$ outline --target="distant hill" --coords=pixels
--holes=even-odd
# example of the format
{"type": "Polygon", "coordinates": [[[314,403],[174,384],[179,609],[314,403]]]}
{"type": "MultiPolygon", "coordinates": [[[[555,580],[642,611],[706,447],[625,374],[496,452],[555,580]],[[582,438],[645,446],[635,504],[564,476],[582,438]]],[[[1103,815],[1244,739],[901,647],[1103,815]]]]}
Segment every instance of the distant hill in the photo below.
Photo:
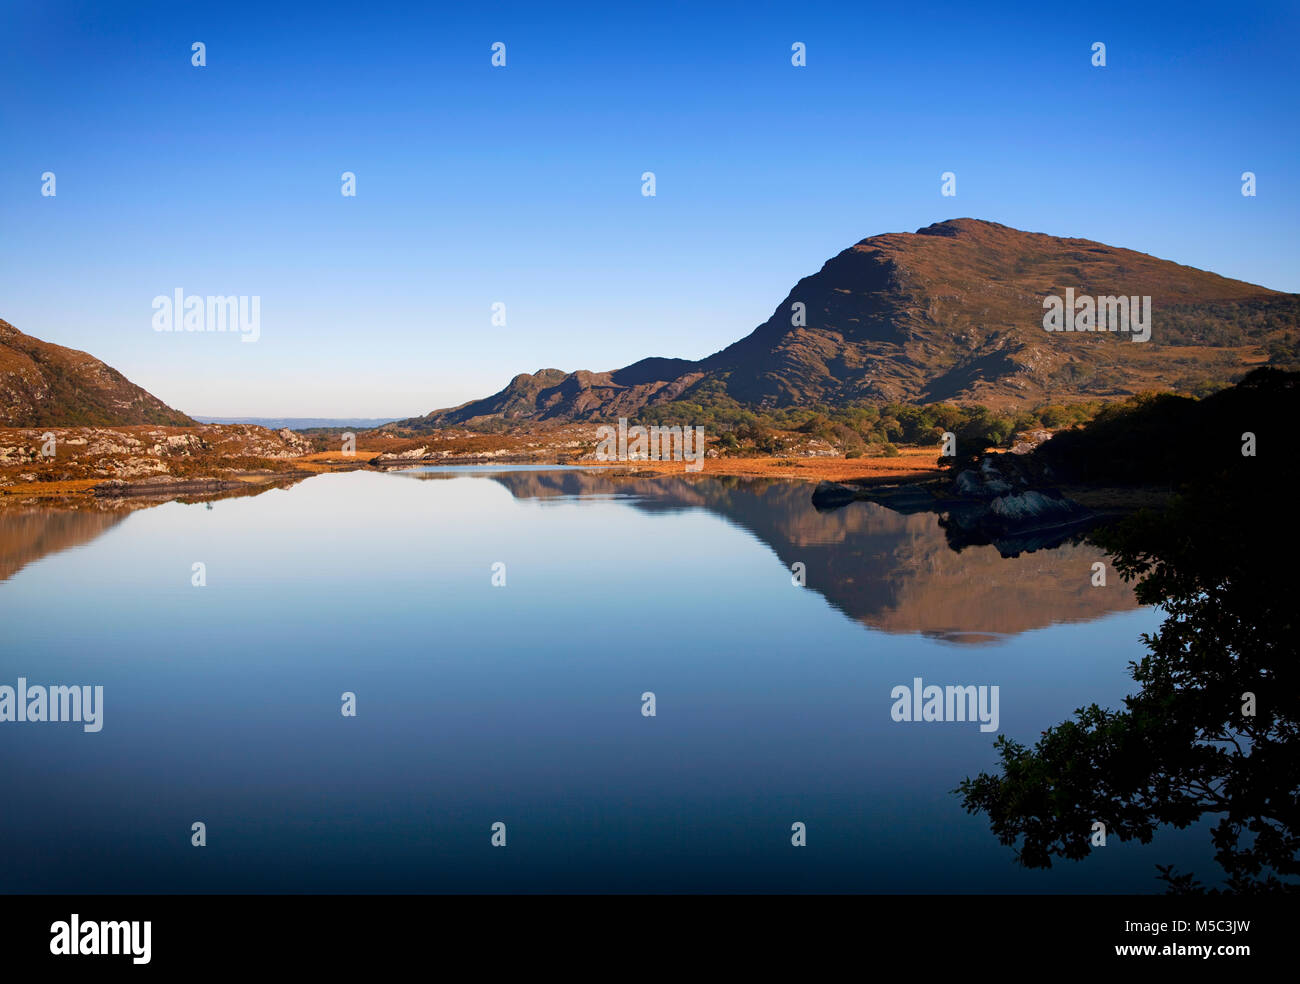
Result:
{"type": "Polygon", "coordinates": [[[396,419],[391,417],[371,418],[306,418],[284,417],[222,417],[196,416],[194,419],[202,423],[223,424],[245,424],[259,426],[274,430],[286,428],[295,431],[347,428],[366,429],[376,428],[392,422],[396,419]]]}
{"type": "Polygon", "coordinates": [[[610,419],[674,401],[702,404],[723,397],[756,408],[876,402],[982,404],[996,409],[1125,397],[1150,389],[1192,389],[1208,383],[1225,385],[1254,365],[1300,357],[1300,297],[1096,242],[1020,231],[990,222],[963,217],[910,232],[868,237],[828,261],[818,273],[800,280],[765,322],[744,338],[702,361],[653,357],[610,372],[544,370],[517,376],[495,395],[400,423],[417,430],[487,419],[610,419]],[[1150,295],[1153,309],[1153,338],[1140,344],[1121,334],[1047,333],[1043,327],[1043,299],[1069,288],[1079,296],[1150,295]],[[806,325],[792,325],[794,304],[806,306],[806,325]]]}
{"type": "Polygon", "coordinates": [[[144,424],[191,426],[195,422],[186,415],[169,407],[117,371],[87,353],[38,340],[21,332],[8,323],[0,319],[0,426],[21,427],[70,426],[123,426],[144,424]]]}

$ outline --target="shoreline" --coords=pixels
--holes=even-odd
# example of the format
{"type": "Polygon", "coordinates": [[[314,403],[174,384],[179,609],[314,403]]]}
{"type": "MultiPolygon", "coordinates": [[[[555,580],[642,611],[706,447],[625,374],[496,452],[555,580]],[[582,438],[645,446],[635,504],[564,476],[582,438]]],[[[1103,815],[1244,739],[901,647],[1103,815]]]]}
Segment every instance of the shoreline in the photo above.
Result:
{"type": "MultiPolygon", "coordinates": [[[[317,475],[357,471],[383,472],[431,466],[450,469],[492,465],[562,466],[607,474],[611,479],[678,477],[738,478],[804,482],[813,486],[823,482],[860,488],[931,485],[943,481],[948,473],[937,465],[938,447],[903,447],[892,456],[786,455],[704,457],[698,470],[690,470],[684,461],[596,461],[568,446],[543,445],[524,449],[504,447],[429,451],[429,446],[397,450],[390,441],[362,439],[355,453],[309,450],[295,436],[259,430],[258,438],[277,437],[284,443],[268,458],[264,441],[255,447],[236,445],[223,456],[212,454],[177,459],[143,447],[115,473],[66,478],[68,471],[89,470],[78,455],[49,461],[32,459],[0,469],[0,508],[114,508],[129,501],[141,506],[176,500],[197,501],[258,494],[271,488],[296,484],[317,475]]],[[[1172,489],[1155,487],[1070,486],[1059,490],[1078,503],[1099,512],[1127,512],[1143,506],[1157,507],[1167,502],[1172,489]]],[[[230,439],[226,425],[207,425],[205,438],[230,439]]],[[[167,428],[161,439],[174,441],[185,429],[167,428]]],[[[0,437],[31,434],[14,429],[0,429],[0,437]]],[[[66,440],[70,432],[65,431],[65,445],[86,445],[86,440],[66,440]]],[[[96,436],[121,436],[109,428],[96,436]]]]}
{"type": "MultiPolygon", "coordinates": [[[[13,481],[14,476],[0,474],[0,503],[17,504],[24,502],[56,505],[61,502],[149,497],[173,498],[225,494],[300,481],[321,474],[360,471],[384,472],[408,468],[434,466],[451,468],[490,465],[565,466],[610,473],[610,477],[698,476],[776,479],[814,483],[828,481],[862,484],[929,481],[944,474],[936,465],[937,448],[904,448],[898,456],[849,458],[828,456],[795,458],[784,456],[707,457],[698,470],[690,470],[683,461],[633,461],[601,462],[555,454],[463,455],[380,460],[384,452],[360,447],[354,456],[336,452],[318,452],[255,463],[274,467],[220,468],[188,474],[153,474],[134,480],[130,477],[94,477],[42,480],[13,481]]],[[[27,466],[49,472],[50,465],[27,466]]]]}
{"type": "MultiPolygon", "coordinates": [[[[12,483],[0,478],[0,507],[25,503],[49,506],[97,501],[149,498],[164,500],[247,494],[282,485],[294,484],[318,475],[360,471],[380,473],[420,467],[470,468],[487,465],[561,466],[608,473],[610,478],[709,477],[798,481],[814,485],[824,482],[862,487],[929,484],[943,479],[947,473],[936,465],[937,451],[931,448],[902,448],[898,456],[849,458],[827,457],[746,456],[706,458],[701,469],[691,471],[681,461],[637,461],[599,462],[546,455],[454,456],[377,462],[377,456],[361,450],[353,457],[339,452],[319,452],[298,458],[265,463],[279,467],[224,470],[185,476],[155,475],[135,481],[119,478],[88,478],[12,483]]],[[[1160,487],[1068,486],[1061,486],[1059,491],[1083,505],[1102,511],[1127,511],[1144,506],[1158,506],[1166,501],[1173,490],[1160,487]]]]}

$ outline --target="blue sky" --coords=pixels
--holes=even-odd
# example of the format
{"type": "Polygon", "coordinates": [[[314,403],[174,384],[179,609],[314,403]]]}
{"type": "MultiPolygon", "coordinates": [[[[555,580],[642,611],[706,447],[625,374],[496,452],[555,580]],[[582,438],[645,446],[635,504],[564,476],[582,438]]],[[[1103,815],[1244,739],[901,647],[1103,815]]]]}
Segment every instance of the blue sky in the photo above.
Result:
{"type": "Polygon", "coordinates": [[[208,415],[406,416],[491,393],[520,371],[615,368],[649,355],[704,357],[766,320],[793,283],[860,238],[965,215],[1058,235],[1085,236],[1286,291],[1300,291],[1297,4],[1033,4],[600,4],[54,3],[0,5],[0,138],[0,316],[28,334],[94,353],[178,409],[208,415]],[[261,337],[255,345],[221,334],[155,333],[151,300],[181,287],[188,293],[261,296],[261,337]],[[941,172],[957,173],[957,197],[940,196],[941,172]],[[1257,173],[1258,197],[1242,197],[1240,173],[1257,173]],[[356,198],[340,195],[341,172],[357,174],[356,198]],[[490,66],[492,42],[506,43],[507,67],[490,66]],[[56,173],[57,197],[40,196],[42,172],[56,173]],[[207,67],[190,65],[192,41],[207,45],[207,67]],[[1107,67],[1090,65],[1092,42],[1107,44],[1107,67]],[[656,173],[657,197],[641,196],[641,173],[656,173]],[[790,65],[793,42],[807,44],[807,67],[790,65]],[[506,326],[491,325],[493,303],[506,304],[506,326]]]}

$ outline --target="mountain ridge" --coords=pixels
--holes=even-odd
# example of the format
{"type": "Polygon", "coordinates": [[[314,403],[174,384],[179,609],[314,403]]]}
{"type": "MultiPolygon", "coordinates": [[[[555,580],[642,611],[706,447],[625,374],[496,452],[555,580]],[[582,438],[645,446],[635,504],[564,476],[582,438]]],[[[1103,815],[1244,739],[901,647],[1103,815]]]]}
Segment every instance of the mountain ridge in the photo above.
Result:
{"type": "Polygon", "coordinates": [[[1124,398],[1144,389],[1171,388],[1187,375],[1225,381],[1268,358],[1264,348],[1300,325],[1300,297],[1092,240],[1028,232],[984,220],[959,217],[907,233],[885,233],[863,239],[827,260],[818,272],[800,279],[763,325],[700,361],[653,356],[608,372],[544,370],[518,374],[497,394],[398,423],[417,429],[472,422],[480,418],[582,420],[633,415],[646,408],[690,398],[706,382],[740,404],[760,408],[874,402],[986,404],[995,407],[1124,398]],[[1152,341],[1140,343],[1111,335],[1048,334],[1042,328],[1043,298],[1069,288],[1081,295],[1151,295],[1157,321],[1152,341]],[[794,304],[804,304],[806,324],[795,324],[794,304]],[[1159,355],[1178,348],[1177,361],[1159,355]]]}

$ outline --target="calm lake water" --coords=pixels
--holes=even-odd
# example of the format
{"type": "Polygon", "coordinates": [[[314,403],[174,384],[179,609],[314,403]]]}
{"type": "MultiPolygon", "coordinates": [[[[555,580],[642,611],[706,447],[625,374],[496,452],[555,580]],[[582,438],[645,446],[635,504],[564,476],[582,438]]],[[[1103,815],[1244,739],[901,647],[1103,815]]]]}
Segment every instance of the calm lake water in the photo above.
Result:
{"type": "Polygon", "coordinates": [[[0,890],[8,892],[479,892],[632,891],[1157,892],[1156,862],[1214,873],[1206,830],[1163,831],[1146,847],[1118,843],[1047,871],[1024,871],[952,791],[964,777],[995,767],[994,735],[974,723],[894,722],[890,690],[920,677],[929,685],[998,685],[1000,732],[1027,743],[1086,703],[1115,706],[1135,687],[1125,665],[1145,652],[1138,637],[1159,623],[1112,571],[1105,589],[1089,584],[1097,550],[1080,544],[1004,559],[991,547],[950,551],[935,515],[902,516],[866,502],[818,514],[806,484],[704,478],[614,479],[581,470],[427,470],[329,475],[250,497],[113,512],[0,511],[0,683],[103,685],[103,731],[89,735],[76,723],[0,723],[0,890]],[[807,824],[807,848],[790,845],[793,822],[807,824]],[[193,822],[207,824],[207,847],[190,846],[193,822]],[[506,823],[507,847],[491,846],[491,825],[506,823]],[[343,692],[356,694],[356,717],[341,715],[343,692]],[[656,717],[641,715],[645,691],[656,694],[656,717]],[[206,587],[191,585],[194,563],[206,564],[206,587]],[[807,586],[792,584],[793,564],[804,564],[807,586]],[[505,564],[505,586],[493,586],[493,564],[505,564]]]}

